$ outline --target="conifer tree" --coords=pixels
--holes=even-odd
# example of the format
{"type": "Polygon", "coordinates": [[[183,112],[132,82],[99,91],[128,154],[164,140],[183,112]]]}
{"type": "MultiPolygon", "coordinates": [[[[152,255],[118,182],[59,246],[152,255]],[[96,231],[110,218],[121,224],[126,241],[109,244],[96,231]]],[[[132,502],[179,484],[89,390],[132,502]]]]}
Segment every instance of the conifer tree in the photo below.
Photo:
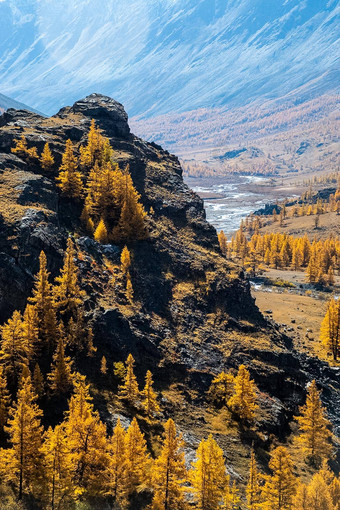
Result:
{"type": "Polygon", "coordinates": [[[39,356],[39,338],[38,319],[38,315],[36,309],[33,305],[27,304],[24,312],[23,319],[23,325],[25,341],[27,344],[30,355],[30,359],[39,356]]]}
{"type": "Polygon", "coordinates": [[[125,470],[126,462],[126,433],[121,424],[120,419],[118,419],[112,435],[109,441],[109,465],[108,469],[109,473],[108,478],[108,492],[113,498],[114,503],[121,504],[126,501],[126,483],[127,483],[125,470]]]}
{"type": "Polygon", "coordinates": [[[46,494],[43,496],[46,503],[46,507],[52,510],[56,510],[60,508],[71,508],[72,504],[76,497],[72,481],[72,476],[74,467],[71,461],[70,451],[67,442],[64,426],[62,424],[57,426],[53,429],[50,427],[44,435],[44,440],[41,449],[44,459],[44,469],[47,482],[46,494]]]}
{"type": "Polygon", "coordinates": [[[40,162],[41,166],[44,171],[49,171],[53,168],[54,162],[54,158],[52,154],[48,143],[44,144],[44,148],[40,158],[40,162]]]}
{"type": "Polygon", "coordinates": [[[333,297],[328,304],[327,311],[321,325],[320,339],[326,348],[332,355],[335,362],[340,354],[340,299],[335,300],[333,297]]]}
{"type": "Polygon", "coordinates": [[[50,389],[52,393],[59,395],[66,393],[71,390],[73,381],[72,362],[69,356],[65,356],[64,345],[64,341],[62,335],[59,336],[57,348],[53,358],[52,370],[48,375],[48,380],[50,389]]]}
{"type": "Polygon", "coordinates": [[[67,248],[65,252],[63,265],[60,276],[56,277],[56,284],[53,289],[53,292],[56,306],[60,313],[65,316],[67,320],[75,317],[76,311],[83,303],[85,296],[85,292],[80,287],[78,282],[79,278],[78,273],[78,269],[75,260],[76,254],[74,244],[70,236],[67,241],[67,248]]]}
{"type": "Polygon", "coordinates": [[[24,494],[31,494],[34,496],[39,496],[43,488],[43,471],[41,450],[43,429],[40,420],[42,416],[42,412],[36,403],[37,396],[34,394],[30,377],[28,376],[22,380],[18,393],[17,398],[10,410],[8,424],[5,428],[10,437],[11,448],[1,452],[0,456],[5,479],[8,482],[14,484],[18,499],[21,500],[24,494]]]}
{"type": "Polygon", "coordinates": [[[39,258],[40,266],[38,274],[35,277],[35,285],[33,291],[33,296],[29,298],[29,302],[34,305],[38,319],[38,335],[40,348],[43,347],[48,350],[48,356],[52,354],[55,345],[58,337],[58,330],[54,300],[53,300],[51,284],[49,282],[49,274],[47,270],[47,261],[44,252],[42,251],[39,258]]]}
{"type": "Polygon", "coordinates": [[[226,256],[227,252],[227,239],[223,231],[224,230],[221,230],[218,235],[218,238],[221,251],[224,256],[226,256]]]}
{"type": "Polygon", "coordinates": [[[100,370],[101,373],[104,377],[107,373],[107,362],[105,356],[103,356],[101,360],[101,363],[100,370]]]}
{"type": "Polygon", "coordinates": [[[265,502],[263,506],[265,510],[292,510],[292,498],[296,490],[296,481],[292,469],[292,461],[285,447],[280,446],[273,451],[269,465],[272,472],[272,476],[267,476],[265,485],[263,489],[264,502],[265,502]]]}
{"type": "Polygon", "coordinates": [[[59,174],[57,178],[58,185],[64,195],[70,198],[80,199],[82,195],[83,185],[82,181],[82,177],[78,170],[78,165],[77,160],[74,154],[73,149],[72,143],[70,139],[67,139],[65,151],[62,157],[62,164],[59,169],[59,174]]]}
{"type": "Polygon", "coordinates": [[[327,484],[321,473],[317,472],[313,477],[308,487],[308,504],[309,502],[308,510],[334,510],[334,507],[331,494],[330,488],[327,484]]]}
{"type": "Polygon", "coordinates": [[[184,489],[183,484],[186,480],[187,476],[185,465],[184,454],[183,449],[184,443],[181,435],[177,435],[175,423],[170,418],[165,425],[165,437],[162,449],[160,455],[156,460],[152,472],[152,483],[154,490],[154,495],[152,505],[152,510],[164,510],[181,509],[185,507],[184,489]]]}
{"type": "Polygon", "coordinates": [[[28,150],[26,137],[23,134],[20,139],[14,139],[15,145],[15,147],[11,148],[11,152],[14,154],[18,154],[16,155],[23,157],[27,155],[28,150]]]}
{"type": "Polygon", "coordinates": [[[228,474],[224,492],[221,509],[224,510],[237,510],[239,509],[239,505],[241,501],[239,494],[239,491],[234,480],[232,484],[230,482],[230,477],[228,474]]]}
{"type": "Polygon", "coordinates": [[[45,391],[44,388],[44,380],[43,375],[38,364],[36,362],[33,374],[33,387],[35,392],[39,398],[42,397],[45,391]]]}
{"type": "Polygon", "coordinates": [[[84,205],[80,219],[87,233],[87,234],[92,235],[94,232],[94,223],[89,213],[89,207],[86,205],[84,205]]]}
{"type": "Polygon", "coordinates": [[[132,405],[136,405],[139,397],[139,390],[137,381],[136,377],[134,373],[134,367],[135,361],[132,355],[129,353],[126,363],[126,374],[124,379],[124,383],[119,388],[119,397],[125,400],[132,405]]]}
{"type": "Polygon", "coordinates": [[[98,242],[104,244],[106,244],[108,241],[108,233],[104,220],[101,218],[96,229],[94,233],[94,239],[98,242]]]}
{"type": "Polygon", "coordinates": [[[13,315],[1,329],[1,338],[0,363],[11,386],[15,386],[19,380],[20,375],[24,366],[28,366],[30,355],[30,349],[26,339],[22,316],[19,311],[15,311],[13,315]]]}
{"type": "Polygon", "coordinates": [[[295,510],[310,510],[310,499],[308,493],[308,486],[303,483],[298,483],[297,489],[295,494],[292,499],[292,508],[295,510]]]}
{"type": "Polygon", "coordinates": [[[120,260],[121,262],[121,268],[123,273],[126,274],[128,273],[131,265],[131,257],[130,252],[127,247],[125,245],[122,251],[120,260]]]}
{"type": "Polygon", "coordinates": [[[78,498],[85,498],[97,497],[103,495],[105,491],[105,485],[103,481],[106,475],[109,461],[108,454],[108,449],[105,425],[101,422],[98,412],[93,409],[92,399],[89,393],[89,385],[86,385],[85,376],[77,374],[74,383],[74,393],[69,402],[69,407],[66,414],[65,427],[66,444],[68,445],[71,465],[72,465],[72,482],[78,498]]]}
{"type": "Polygon", "coordinates": [[[7,387],[7,380],[5,374],[4,369],[2,365],[0,365],[0,437],[1,437],[4,427],[7,422],[9,409],[11,400],[9,391],[7,387]]]}
{"type": "Polygon", "coordinates": [[[143,407],[148,417],[152,416],[155,413],[159,412],[160,409],[157,400],[157,396],[153,388],[153,384],[152,373],[148,370],[146,374],[145,383],[145,387],[141,393],[143,400],[143,407]]]}
{"type": "Polygon", "coordinates": [[[214,378],[208,391],[208,395],[211,401],[216,405],[222,406],[227,404],[234,391],[234,377],[228,373],[222,372],[214,378]]]}
{"type": "Polygon", "coordinates": [[[127,431],[125,438],[125,457],[126,461],[125,466],[125,494],[127,497],[134,493],[139,488],[141,484],[145,484],[148,474],[149,463],[150,461],[147,451],[146,442],[144,436],[140,430],[136,418],[133,419],[127,431]]]}
{"type": "Polygon", "coordinates": [[[298,444],[300,445],[305,456],[311,460],[316,465],[320,465],[322,459],[329,456],[332,451],[332,447],[330,443],[330,439],[332,435],[329,429],[330,423],[326,417],[325,414],[315,380],[313,380],[309,387],[307,397],[306,404],[300,408],[300,416],[297,416],[296,419],[299,425],[299,435],[297,439],[298,444]]]}
{"type": "Polygon", "coordinates": [[[253,421],[255,416],[255,412],[258,407],[256,393],[256,386],[253,380],[251,380],[249,372],[244,365],[240,365],[237,376],[235,377],[234,392],[233,396],[228,400],[228,405],[236,415],[237,414],[242,421],[253,421]]]}
{"type": "Polygon", "coordinates": [[[131,280],[130,274],[128,272],[126,282],[126,295],[127,299],[131,304],[133,301],[133,296],[134,296],[132,283],[131,280]]]}
{"type": "Polygon", "coordinates": [[[222,497],[226,483],[226,470],[222,450],[210,434],[207,440],[202,440],[199,445],[196,454],[197,459],[194,463],[193,468],[190,473],[190,479],[194,490],[195,498],[198,503],[199,510],[214,510],[218,507],[222,497]]]}
{"type": "Polygon", "coordinates": [[[248,510],[261,510],[261,494],[260,479],[257,466],[254,451],[252,448],[251,455],[250,464],[249,477],[247,486],[246,491],[248,507],[248,510]]]}

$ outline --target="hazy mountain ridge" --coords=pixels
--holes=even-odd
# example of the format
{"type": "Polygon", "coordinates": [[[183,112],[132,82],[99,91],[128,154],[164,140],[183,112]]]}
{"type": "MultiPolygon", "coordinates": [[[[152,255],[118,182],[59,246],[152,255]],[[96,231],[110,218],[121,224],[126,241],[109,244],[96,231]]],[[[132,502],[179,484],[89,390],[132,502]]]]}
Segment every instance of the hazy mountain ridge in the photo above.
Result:
{"type": "Polygon", "coordinates": [[[1,26],[0,47],[3,58],[0,67],[4,92],[20,99],[47,113],[55,111],[61,104],[67,102],[95,87],[122,100],[131,114],[153,115],[221,105],[242,105],[254,99],[280,97],[298,89],[298,95],[304,98],[337,89],[337,72],[336,65],[339,43],[337,28],[339,5],[333,0],[321,6],[319,1],[292,2],[236,1],[154,0],[146,4],[141,0],[134,0],[127,5],[123,0],[99,2],[74,2],[70,4],[64,0],[55,5],[45,0],[31,0],[27,2],[0,2],[1,26]]]}

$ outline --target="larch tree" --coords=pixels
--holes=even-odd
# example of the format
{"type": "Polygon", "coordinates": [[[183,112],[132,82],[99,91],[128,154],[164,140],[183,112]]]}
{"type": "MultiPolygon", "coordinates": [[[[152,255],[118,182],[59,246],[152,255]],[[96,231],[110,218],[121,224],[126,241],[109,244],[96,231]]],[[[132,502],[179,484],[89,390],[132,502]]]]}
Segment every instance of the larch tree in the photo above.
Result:
{"type": "Polygon", "coordinates": [[[293,497],[292,500],[292,508],[295,510],[310,510],[310,501],[308,493],[308,487],[305,483],[298,482],[296,493],[293,497]]]}
{"type": "Polygon", "coordinates": [[[194,490],[194,494],[200,510],[215,510],[221,501],[226,483],[226,469],[223,456],[223,452],[216,442],[210,434],[207,440],[202,440],[199,445],[196,454],[197,459],[193,465],[193,469],[189,472],[190,476],[190,480],[194,490]]]}
{"type": "Polygon", "coordinates": [[[100,371],[103,376],[105,376],[107,373],[107,361],[104,355],[101,360],[100,371]]]}
{"type": "Polygon", "coordinates": [[[15,388],[19,380],[23,367],[28,365],[30,357],[31,351],[26,339],[22,315],[19,311],[15,311],[12,317],[8,320],[6,324],[1,327],[1,338],[0,363],[2,367],[10,385],[15,388]]]}
{"type": "Polygon", "coordinates": [[[326,481],[320,472],[317,472],[313,477],[308,487],[308,510],[335,510],[331,494],[330,488],[326,481]]]}
{"type": "Polygon", "coordinates": [[[24,312],[23,319],[23,325],[25,341],[27,344],[30,354],[30,358],[33,359],[39,356],[39,336],[38,319],[38,315],[35,307],[31,304],[27,304],[24,312]]]}
{"type": "Polygon", "coordinates": [[[145,439],[135,418],[134,417],[127,431],[125,438],[125,488],[124,493],[128,497],[138,490],[141,485],[145,485],[147,480],[150,461],[145,439]]]}
{"type": "Polygon", "coordinates": [[[121,504],[126,501],[126,445],[126,432],[121,424],[120,419],[118,419],[112,435],[109,439],[108,449],[109,453],[108,478],[108,493],[112,496],[114,503],[121,504]]]}
{"type": "Polygon", "coordinates": [[[145,387],[141,393],[142,399],[142,404],[144,409],[147,416],[150,417],[155,413],[158,413],[160,409],[159,405],[157,401],[157,396],[153,388],[153,384],[152,373],[148,370],[146,374],[145,381],[145,387]]]}
{"type": "Polygon", "coordinates": [[[72,362],[70,357],[65,355],[64,345],[64,341],[62,335],[60,335],[56,351],[53,356],[53,360],[51,372],[47,375],[48,379],[50,391],[54,394],[59,395],[69,392],[72,388],[73,381],[72,362]]]}
{"type": "Polygon", "coordinates": [[[296,440],[298,444],[301,448],[303,453],[314,465],[318,466],[324,458],[328,458],[331,454],[332,450],[331,440],[332,434],[329,428],[331,424],[327,418],[321,401],[320,394],[314,379],[308,389],[306,404],[300,408],[300,415],[296,417],[299,427],[299,434],[296,440]]]}
{"type": "Polygon", "coordinates": [[[45,143],[43,151],[40,157],[40,162],[41,166],[44,171],[51,171],[55,162],[48,143],[45,143]]]}
{"type": "Polygon", "coordinates": [[[131,264],[131,257],[130,252],[127,247],[125,245],[122,251],[120,259],[121,265],[121,269],[124,274],[127,274],[129,271],[131,264]]]}
{"type": "Polygon", "coordinates": [[[107,228],[103,219],[104,218],[101,218],[94,232],[94,239],[98,242],[104,244],[108,243],[108,239],[109,239],[107,228]]]}
{"type": "Polygon", "coordinates": [[[39,398],[43,396],[45,392],[44,382],[44,378],[39,365],[37,362],[34,367],[32,383],[33,381],[33,387],[35,392],[39,398]]]}
{"type": "Polygon", "coordinates": [[[52,355],[58,336],[58,330],[55,306],[54,300],[52,294],[52,288],[49,282],[49,273],[47,270],[47,261],[45,253],[42,251],[39,258],[40,266],[38,274],[35,277],[35,284],[33,290],[33,296],[29,298],[29,302],[34,305],[38,319],[38,329],[39,347],[47,351],[48,357],[52,355]]]}
{"type": "Polygon", "coordinates": [[[235,479],[231,485],[230,480],[230,475],[228,475],[226,484],[223,495],[222,502],[221,510],[239,510],[239,506],[241,501],[239,494],[239,489],[237,488],[235,479]]]}
{"type": "Polygon", "coordinates": [[[209,399],[216,405],[221,406],[227,405],[228,402],[233,393],[234,389],[235,377],[234,379],[233,375],[222,371],[219,375],[214,378],[209,389],[208,394],[209,399]]]}
{"type": "Polygon", "coordinates": [[[320,338],[321,341],[329,353],[330,352],[332,355],[334,360],[336,361],[340,355],[340,299],[335,300],[333,297],[328,304],[327,311],[321,325],[320,338]]]}
{"type": "Polygon", "coordinates": [[[89,385],[86,384],[85,376],[77,374],[74,381],[74,392],[69,402],[69,405],[64,424],[65,428],[66,444],[68,445],[70,460],[72,467],[72,480],[78,499],[83,499],[100,496],[104,494],[106,489],[103,483],[106,474],[109,461],[108,456],[108,448],[106,432],[106,427],[101,421],[98,412],[94,410],[91,397],[89,393],[89,385]]]}
{"type": "Polygon", "coordinates": [[[247,485],[246,492],[248,506],[248,510],[261,510],[261,493],[260,478],[256,462],[254,450],[252,448],[251,455],[249,473],[249,477],[247,485]]]}
{"type": "Polygon", "coordinates": [[[10,438],[11,448],[7,450],[3,450],[0,455],[1,461],[5,467],[5,480],[15,486],[18,499],[21,500],[24,494],[29,494],[35,496],[40,496],[43,489],[43,460],[41,452],[43,429],[41,422],[42,412],[36,403],[37,397],[33,391],[32,384],[29,376],[22,380],[18,392],[17,398],[10,410],[8,424],[5,428],[10,438]]]}
{"type": "Polygon", "coordinates": [[[57,178],[58,185],[60,188],[63,194],[69,198],[80,199],[82,195],[83,189],[82,176],[78,169],[78,164],[77,159],[74,154],[72,142],[69,138],[66,143],[65,151],[62,157],[62,163],[59,169],[59,174],[57,178]]]}
{"type": "Polygon", "coordinates": [[[273,475],[265,477],[266,482],[263,489],[263,497],[264,501],[263,508],[266,510],[292,510],[292,498],[296,490],[296,480],[293,471],[293,466],[291,458],[286,448],[279,446],[272,453],[269,465],[273,475]]]}
{"type": "Polygon", "coordinates": [[[244,365],[240,365],[238,371],[236,378],[235,376],[234,392],[233,396],[228,400],[228,405],[237,416],[243,421],[253,421],[255,417],[255,412],[258,407],[257,402],[256,390],[257,390],[256,386],[253,380],[251,380],[249,372],[244,365]]]}
{"type": "Polygon", "coordinates": [[[44,500],[47,508],[54,510],[61,508],[71,507],[76,495],[72,481],[73,469],[72,461],[65,432],[63,425],[56,425],[54,429],[50,428],[45,432],[43,444],[41,450],[44,460],[44,470],[46,481],[46,492],[44,496],[44,500]]]}
{"type": "Polygon", "coordinates": [[[218,235],[218,238],[221,251],[224,256],[226,256],[227,252],[227,239],[225,235],[223,230],[221,230],[218,235]]]}
{"type": "Polygon", "coordinates": [[[170,510],[174,509],[179,510],[185,507],[185,497],[183,485],[187,478],[187,472],[185,466],[184,452],[183,449],[184,445],[182,436],[177,434],[175,423],[172,419],[169,419],[164,426],[165,432],[165,437],[162,449],[160,455],[156,460],[152,472],[152,484],[154,491],[154,495],[152,505],[152,510],[170,510]]]}
{"type": "Polygon", "coordinates": [[[23,157],[27,155],[28,150],[27,141],[25,135],[23,134],[20,139],[14,139],[15,145],[15,147],[12,147],[11,150],[12,153],[18,155],[19,157],[23,157]]]}
{"type": "Polygon", "coordinates": [[[4,369],[2,365],[0,365],[0,436],[1,438],[4,428],[4,427],[7,422],[10,405],[11,400],[10,397],[10,393],[7,387],[7,380],[4,369]]]}
{"type": "Polygon", "coordinates": [[[134,373],[134,367],[135,361],[132,355],[129,353],[126,363],[126,372],[123,385],[119,386],[119,398],[126,400],[129,404],[133,405],[133,406],[137,404],[139,397],[139,390],[137,381],[136,377],[134,373]]]}

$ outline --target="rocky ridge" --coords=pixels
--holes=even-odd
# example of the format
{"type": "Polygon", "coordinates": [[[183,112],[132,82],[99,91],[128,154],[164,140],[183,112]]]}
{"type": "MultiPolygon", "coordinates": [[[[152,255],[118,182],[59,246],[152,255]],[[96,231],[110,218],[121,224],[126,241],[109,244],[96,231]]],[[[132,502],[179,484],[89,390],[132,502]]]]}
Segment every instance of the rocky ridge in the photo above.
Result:
{"type": "MultiPolygon", "coordinates": [[[[259,312],[250,293],[249,285],[239,268],[228,262],[221,256],[215,229],[206,221],[203,201],[184,184],[178,159],[154,143],[148,143],[130,133],[127,115],[122,105],[106,96],[92,94],[48,119],[28,111],[8,109],[0,118],[0,323],[4,322],[16,308],[22,309],[31,289],[40,251],[45,250],[52,277],[59,271],[68,234],[74,235],[79,252],[78,261],[82,284],[88,295],[86,303],[89,319],[93,320],[98,361],[104,354],[111,365],[113,361],[124,360],[130,351],[136,359],[139,376],[151,367],[160,390],[174,384],[181,385],[186,405],[204,409],[204,394],[214,374],[224,369],[237,368],[240,363],[247,364],[261,391],[261,400],[268,413],[259,425],[262,430],[284,437],[289,429],[289,423],[298,405],[304,401],[306,383],[315,376],[324,388],[324,399],[334,423],[338,426],[340,402],[335,398],[340,388],[336,370],[317,360],[302,357],[292,350],[291,341],[281,333],[278,326],[267,322],[259,312]],[[110,266],[118,264],[122,246],[101,245],[82,234],[79,219],[81,208],[61,198],[53,176],[42,175],[40,167],[10,154],[14,139],[25,133],[29,146],[35,145],[40,153],[45,143],[49,142],[58,166],[67,138],[71,138],[77,148],[85,142],[92,117],[109,139],[114,150],[114,157],[121,167],[129,166],[133,180],[148,215],[149,238],[129,245],[133,258],[131,273],[135,304],[129,308],[121,291],[111,281],[110,266]]],[[[91,381],[96,385],[95,361],[83,367],[91,381]]],[[[178,418],[183,430],[191,431],[190,418],[178,418]]],[[[202,435],[207,433],[204,418],[199,428],[202,435]]],[[[176,419],[176,409],[170,408],[176,419]]]]}

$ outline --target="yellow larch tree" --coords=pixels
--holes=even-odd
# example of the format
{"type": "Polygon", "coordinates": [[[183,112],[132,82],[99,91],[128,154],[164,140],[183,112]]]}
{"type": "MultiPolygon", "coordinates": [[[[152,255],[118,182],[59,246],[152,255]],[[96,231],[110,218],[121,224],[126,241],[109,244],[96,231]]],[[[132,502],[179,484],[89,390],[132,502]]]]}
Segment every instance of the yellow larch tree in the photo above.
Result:
{"type": "Polygon", "coordinates": [[[222,502],[221,510],[239,510],[240,506],[241,499],[239,495],[239,489],[237,488],[235,479],[231,485],[230,480],[230,474],[227,477],[226,485],[224,491],[222,502]]]}
{"type": "Polygon", "coordinates": [[[25,135],[22,135],[20,139],[14,139],[15,145],[15,147],[11,148],[11,151],[12,153],[22,157],[26,156],[28,151],[27,142],[25,135]]]}
{"type": "Polygon", "coordinates": [[[142,400],[142,404],[145,411],[148,417],[151,417],[154,413],[158,413],[160,409],[159,405],[157,401],[157,396],[153,388],[153,381],[152,374],[149,369],[146,374],[145,381],[145,385],[143,391],[141,392],[142,400]]]}
{"type": "Polygon", "coordinates": [[[87,234],[92,235],[94,232],[94,223],[90,215],[88,206],[84,205],[81,215],[80,219],[87,234]]]}
{"type": "Polygon", "coordinates": [[[94,239],[98,242],[104,244],[106,244],[108,241],[108,232],[104,221],[103,218],[101,218],[95,230],[94,235],[94,239]]]}
{"type": "Polygon", "coordinates": [[[220,406],[227,405],[228,402],[233,393],[234,389],[234,384],[235,380],[233,375],[225,372],[222,372],[214,378],[209,389],[208,394],[209,399],[216,405],[220,406]]]}
{"type": "Polygon", "coordinates": [[[44,148],[40,157],[40,162],[41,166],[44,171],[50,171],[53,167],[55,161],[51,151],[48,143],[45,143],[44,148]]]}
{"type": "Polygon", "coordinates": [[[133,302],[134,293],[130,275],[128,272],[126,280],[126,297],[130,304],[134,303],[133,302]]]}
{"type": "Polygon", "coordinates": [[[23,325],[25,341],[27,343],[30,353],[30,358],[34,359],[39,356],[39,337],[38,318],[38,314],[36,309],[32,304],[27,304],[24,311],[23,320],[23,325]]]}
{"type": "Polygon", "coordinates": [[[53,356],[53,361],[51,371],[47,376],[49,384],[50,391],[54,394],[59,395],[69,392],[72,388],[73,381],[72,362],[70,357],[65,355],[63,335],[60,335],[56,351],[53,356]]]}
{"type": "Polygon", "coordinates": [[[298,484],[296,492],[292,499],[292,509],[297,510],[310,510],[310,501],[308,493],[308,487],[305,483],[298,482],[298,484]]]}
{"type": "Polygon", "coordinates": [[[55,305],[52,293],[52,288],[49,282],[49,273],[47,270],[47,261],[45,253],[42,251],[39,258],[40,266],[38,274],[35,277],[35,285],[33,289],[33,296],[28,301],[33,304],[37,314],[38,320],[38,329],[39,347],[48,351],[48,355],[52,355],[58,336],[58,330],[55,305]]]}
{"type": "Polygon", "coordinates": [[[131,257],[130,252],[127,247],[125,245],[122,251],[120,259],[121,265],[121,269],[124,274],[127,274],[129,271],[131,264],[131,257]]]}
{"type": "Polygon", "coordinates": [[[330,488],[323,476],[321,472],[317,472],[313,477],[308,487],[308,510],[336,510],[333,502],[330,488]]]}
{"type": "Polygon", "coordinates": [[[72,462],[65,432],[63,425],[57,425],[54,429],[50,428],[45,432],[41,449],[44,459],[44,475],[46,479],[46,492],[44,495],[44,500],[46,507],[52,510],[56,510],[60,508],[71,508],[75,498],[75,493],[72,481],[73,467],[72,462]]]}
{"type": "Polygon", "coordinates": [[[59,174],[57,178],[57,182],[63,194],[69,198],[80,199],[82,195],[83,191],[83,187],[82,176],[78,169],[78,164],[76,156],[74,154],[72,142],[69,138],[66,143],[65,151],[62,157],[62,163],[59,169],[59,174]]]}
{"type": "Polygon", "coordinates": [[[301,447],[303,454],[315,465],[320,465],[322,460],[329,457],[332,451],[332,446],[330,442],[332,435],[329,429],[330,423],[326,416],[315,380],[313,380],[308,389],[306,404],[300,408],[300,415],[296,417],[299,427],[299,434],[296,440],[297,444],[301,447]]]}
{"type": "Polygon", "coordinates": [[[112,158],[113,152],[108,139],[102,135],[100,131],[97,127],[93,118],[91,122],[86,146],[80,147],[80,163],[83,168],[88,169],[92,167],[96,162],[102,164],[106,162],[110,162],[112,158]]]}
{"type": "Polygon", "coordinates": [[[130,352],[126,361],[126,372],[123,385],[119,386],[119,398],[126,400],[130,405],[136,405],[139,398],[139,390],[137,381],[136,377],[134,373],[134,367],[135,361],[133,357],[130,352]]]}
{"type": "Polygon", "coordinates": [[[260,478],[256,462],[254,450],[252,448],[251,455],[249,473],[249,477],[247,485],[246,492],[248,506],[248,510],[261,510],[261,491],[260,478]]]}
{"type": "Polygon", "coordinates": [[[104,376],[107,374],[107,361],[104,355],[101,360],[100,369],[101,374],[104,376]]]}
{"type": "Polygon", "coordinates": [[[12,317],[8,320],[6,324],[1,327],[1,337],[0,360],[0,364],[2,367],[10,385],[15,388],[19,380],[23,367],[28,365],[30,357],[31,351],[26,339],[22,316],[19,311],[15,311],[12,317]]]}
{"type": "Polygon", "coordinates": [[[112,435],[109,439],[108,450],[109,454],[108,477],[108,493],[112,496],[114,503],[121,504],[126,501],[126,468],[125,470],[126,462],[126,432],[121,424],[120,419],[118,419],[112,435]]]}
{"type": "Polygon", "coordinates": [[[131,496],[141,485],[145,485],[147,481],[150,462],[149,454],[147,452],[146,442],[143,434],[140,429],[136,418],[133,419],[127,431],[125,438],[125,488],[124,490],[126,497],[131,496]]]}
{"type": "Polygon", "coordinates": [[[225,235],[223,230],[221,230],[218,235],[218,238],[221,251],[224,256],[226,256],[227,252],[227,239],[225,235]]]}
{"type": "Polygon", "coordinates": [[[215,510],[221,501],[226,483],[226,469],[223,456],[223,452],[216,442],[210,434],[207,440],[202,440],[199,445],[196,454],[197,459],[193,464],[193,469],[189,472],[190,480],[194,490],[195,499],[200,510],[215,510]]]}
{"type": "Polygon", "coordinates": [[[255,412],[258,407],[257,403],[256,388],[254,381],[250,379],[250,374],[244,365],[240,365],[234,383],[234,393],[228,402],[228,405],[237,416],[243,421],[253,421],[255,417],[255,412]]]}
{"type": "Polygon", "coordinates": [[[16,400],[10,410],[8,424],[5,428],[10,438],[11,448],[0,451],[0,469],[6,481],[15,486],[15,491],[19,500],[21,500],[24,494],[40,497],[43,487],[43,460],[41,452],[43,429],[41,422],[42,412],[36,403],[36,396],[33,391],[30,375],[22,379],[18,392],[16,400]]]}
{"type": "Polygon", "coordinates": [[[175,423],[172,419],[169,419],[164,426],[165,432],[165,437],[161,452],[159,456],[156,460],[152,472],[152,484],[154,491],[154,495],[152,503],[152,510],[170,510],[174,509],[179,510],[184,509],[186,505],[184,489],[183,485],[187,478],[187,472],[185,467],[184,450],[183,452],[184,443],[181,435],[177,434],[175,423]]]}
{"type": "Polygon", "coordinates": [[[335,362],[340,354],[340,299],[336,299],[332,298],[328,304],[327,311],[321,325],[320,338],[321,341],[327,350],[327,351],[331,353],[335,362]]]}
{"type": "Polygon", "coordinates": [[[72,483],[78,499],[83,499],[100,496],[105,493],[105,484],[103,484],[109,463],[107,438],[105,425],[101,421],[98,412],[94,410],[92,400],[89,391],[89,385],[86,383],[85,376],[77,374],[74,381],[74,393],[69,402],[69,406],[64,424],[65,428],[66,444],[68,445],[70,460],[72,467],[72,483]]]}
{"type": "Polygon", "coordinates": [[[263,508],[265,510],[293,510],[292,503],[292,498],[296,491],[296,480],[293,471],[293,466],[291,458],[286,448],[280,446],[273,450],[269,464],[272,473],[273,474],[265,477],[266,482],[263,489],[263,497],[264,501],[263,508]]]}
{"type": "Polygon", "coordinates": [[[43,396],[45,392],[44,382],[44,378],[39,365],[40,364],[36,363],[34,368],[32,381],[33,383],[33,387],[35,392],[39,398],[43,396]]]}
{"type": "Polygon", "coordinates": [[[11,400],[9,391],[7,387],[7,380],[4,369],[2,365],[0,365],[0,436],[1,438],[4,428],[4,427],[7,422],[9,409],[11,400]]]}

